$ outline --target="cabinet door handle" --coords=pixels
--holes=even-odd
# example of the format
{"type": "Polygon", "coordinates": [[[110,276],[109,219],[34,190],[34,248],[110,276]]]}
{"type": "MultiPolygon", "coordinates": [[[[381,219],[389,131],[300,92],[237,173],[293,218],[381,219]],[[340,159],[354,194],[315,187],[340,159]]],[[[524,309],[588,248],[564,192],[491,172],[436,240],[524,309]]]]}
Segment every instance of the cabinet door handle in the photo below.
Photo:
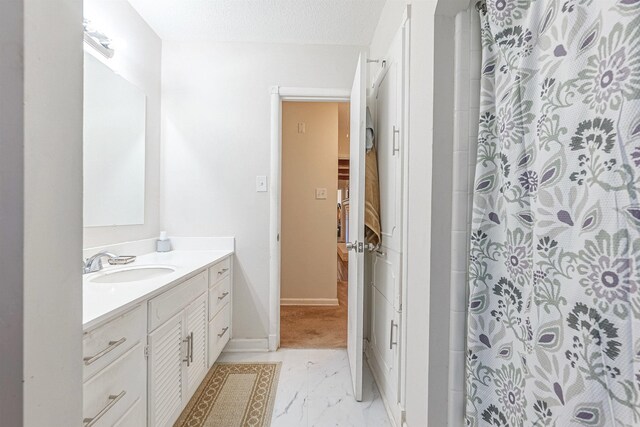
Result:
{"type": "Polygon", "coordinates": [[[190,334],[184,339],[183,340],[187,345],[187,354],[184,360],[182,361],[187,363],[187,366],[190,366],[191,360],[191,348],[192,350],[191,344],[192,334],[190,334]]]}
{"type": "Polygon", "coordinates": [[[229,292],[225,292],[220,296],[218,296],[219,301],[220,300],[223,300],[228,294],[229,296],[229,292]]]}
{"type": "Polygon", "coordinates": [[[399,144],[397,148],[396,146],[396,135],[400,136],[399,135],[400,130],[396,128],[395,124],[393,127],[392,146],[392,156],[395,156],[396,153],[400,151],[399,144]]]}
{"type": "Polygon", "coordinates": [[[193,336],[193,332],[191,332],[189,336],[189,342],[190,340],[189,346],[190,344],[190,349],[189,353],[190,363],[193,363],[193,357],[194,353],[193,349],[194,341],[193,336]]]}
{"type": "Polygon", "coordinates": [[[125,389],[117,395],[109,395],[108,402],[94,417],[88,418],[84,418],[83,421],[84,427],[90,427],[96,424],[97,421],[103,416],[120,400],[125,396],[126,392],[125,389]]]}
{"type": "Polygon", "coordinates": [[[116,341],[110,341],[107,347],[94,355],[90,356],[84,358],[84,364],[88,366],[107,354],[126,341],[126,336],[116,341]]]}
{"type": "Polygon", "coordinates": [[[222,270],[218,271],[218,275],[221,275],[225,273],[230,269],[228,268],[223,268],[222,270]]]}
{"type": "Polygon", "coordinates": [[[223,331],[219,334],[217,334],[220,339],[225,333],[226,333],[229,328],[230,327],[225,327],[221,330],[223,331]]]}
{"type": "Polygon", "coordinates": [[[390,332],[389,349],[393,349],[393,345],[397,345],[397,341],[393,341],[393,331],[394,327],[398,327],[397,326],[393,320],[391,320],[390,325],[390,332]]]}

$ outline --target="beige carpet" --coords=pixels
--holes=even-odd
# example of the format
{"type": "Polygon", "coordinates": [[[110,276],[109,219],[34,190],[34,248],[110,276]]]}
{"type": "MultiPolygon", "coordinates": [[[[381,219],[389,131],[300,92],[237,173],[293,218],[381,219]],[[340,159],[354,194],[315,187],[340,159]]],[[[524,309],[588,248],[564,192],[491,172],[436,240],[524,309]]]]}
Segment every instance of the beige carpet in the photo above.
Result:
{"type": "Polygon", "coordinates": [[[347,299],[347,293],[348,287],[347,282],[338,282],[338,297],[339,305],[334,307],[316,306],[281,306],[281,328],[280,347],[285,348],[345,348],[347,344],[347,318],[348,314],[347,299]]]}
{"type": "Polygon", "coordinates": [[[280,363],[215,363],[173,427],[270,427],[280,368],[280,363]]]}

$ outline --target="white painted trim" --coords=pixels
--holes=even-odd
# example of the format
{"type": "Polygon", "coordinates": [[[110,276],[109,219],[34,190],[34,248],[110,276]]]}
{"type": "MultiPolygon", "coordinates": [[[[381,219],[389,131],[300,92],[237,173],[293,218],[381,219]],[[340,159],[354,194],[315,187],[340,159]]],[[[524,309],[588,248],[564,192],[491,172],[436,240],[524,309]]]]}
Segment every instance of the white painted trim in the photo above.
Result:
{"type": "Polygon", "coordinates": [[[411,33],[411,5],[407,5],[403,19],[403,43],[404,47],[403,58],[403,79],[404,83],[403,92],[404,101],[403,106],[402,129],[404,129],[402,139],[403,155],[403,177],[402,190],[403,194],[402,221],[402,252],[400,282],[401,299],[400,315],[400,340],[399,371],[400,383],[398,400],[403,412],[406,404],[406,386],[409,379],[407,371],[407,336],[408,325],[407,318],[408,296],[408,274],[409,268],[408,264],[409,220],[409,193],[410,124],[410,71],[411,33]]]}
{"type": "Polygon", "coordinates": [[[275,335],[269,335],[268,340],[269,351],[277,351],[278,347],[278,343],[277,336],[275,335]]]}
{"type": "Polygon", "coordinates": [[[281,298],[280,301],[281,305],[286,306],[339,306],[338,298],[281,298]]]}
{"type": "Polygon", "coordinates": [[[382,382],[380,381],[380,377],[378,373],[376,368],[372,365],[371,360],[373,354],[368,347],[365,350],[366,359],[365,359],[371,373],[378,388],[383,404],[389,420],[393,427],[397,427],[396,419],[389,401],[388,400],[385,393],[380,390],[382,382]]]}
{"type": "Polygon", "coordinates": [[[227,353],[244,352],[266,352],[270,351],[268,339],[264,338],[248,339],[237,338],[233,338],[229,340],[229,341],[223,351],[223,352],[227,353]]]}
{"type": "Polygon", "coordinates": [[[278,93],[281,99],[285,101],[290,100],[298,101],[343,102],[350,99],[350,91],[346,89],[336,89],[314,88],[306,88],[282,87],[284,88],[279,88],[278,93]]]}
{"type": "Polygon", "coordinates": [[[280,344],[280,288],[281,266],[281,251],[279,235],[281,227],[281,150],[282,142],[281,138],[282,114],[282,101],[346,102],[350,101],[350,89],[305,88],[272,86],[270,90],[271,96],[271,133],[270,156],[271,164],[270,171],[271,175],[270,180],[269,257],[270,261],[269,288],[269,342],[267,348],[272,351],[276,351],[280,344]]]}
{"type": "Polygon", "coordinates": [[[280,338],[280,241],[279,237],[281,222],[280,206],[281,202],[281,131],[282,109],[278,86],[271,88],[271,149],[270,158],[271,162],[270,197],[270,219],[269,228],[270,232],[269,255],[270,260],[269,319],[269,336],[275,336],[275,349],[279,348],[280,338]]]}

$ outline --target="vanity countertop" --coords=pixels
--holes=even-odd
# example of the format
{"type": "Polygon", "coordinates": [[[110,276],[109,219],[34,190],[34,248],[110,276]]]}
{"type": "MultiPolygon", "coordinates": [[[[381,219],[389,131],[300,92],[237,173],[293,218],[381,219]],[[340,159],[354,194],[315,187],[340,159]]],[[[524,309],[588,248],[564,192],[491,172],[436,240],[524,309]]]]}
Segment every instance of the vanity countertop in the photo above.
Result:
{"type": "Polygon", "coordinates": [[[88,274],[83,277],[83,327],[85,331],[91,329],[104,321],[125,311],[131,307],[155,296],[167,290],[176,284],[183,281],[198,272],[233,254],[233,250],[175,250],[170,252],[160,253],[155,252],[138,256],[136,261],[125,266],[108,266],[99,272],[88,274]],[[162,276],[133,282],[119,283],[97,283],[91,282],[92,277],[114,271],[140,266],[159,266],[161,265],[172,266],[176,270],[162,276]]]}

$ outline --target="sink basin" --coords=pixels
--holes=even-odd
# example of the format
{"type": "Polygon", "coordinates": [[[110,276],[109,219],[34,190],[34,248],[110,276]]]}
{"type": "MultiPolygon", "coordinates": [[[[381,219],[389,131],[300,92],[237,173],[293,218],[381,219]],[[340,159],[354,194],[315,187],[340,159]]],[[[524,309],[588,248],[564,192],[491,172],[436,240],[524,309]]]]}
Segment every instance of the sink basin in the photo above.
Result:
{"type": "Polygon", "coordinates": [[[171,266],[136,266],[102,273],[88,280],[94,283],[122,283],[140,281],[156,278],[172,273],[177,269],[171,266]]]}

